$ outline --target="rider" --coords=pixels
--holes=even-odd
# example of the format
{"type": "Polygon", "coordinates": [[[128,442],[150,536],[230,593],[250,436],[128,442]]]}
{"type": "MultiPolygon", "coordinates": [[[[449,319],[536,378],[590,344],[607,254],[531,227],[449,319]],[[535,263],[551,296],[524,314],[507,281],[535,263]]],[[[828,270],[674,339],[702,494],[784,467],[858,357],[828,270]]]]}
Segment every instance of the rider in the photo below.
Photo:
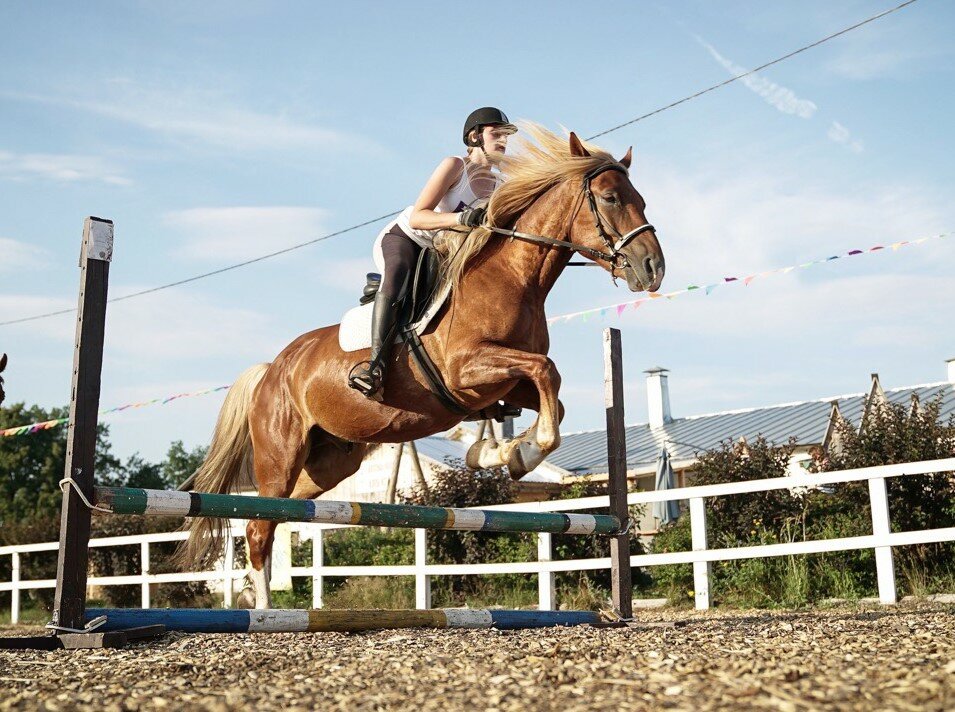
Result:
{"type": "Polygon", "coordinates": [[[372,321],[371,360],[358,365],[349,376],[349,385],[367,397],[377,401],[382,401],[382,387],[394,338],[399,305],[408,287],[412,271],[421,249],[434,248],[434,238],[442,231],[462,227],[469,230],[483,223],[487,208],[476,204],[485,202],[497,185],[498,177],[491,169],[497,157],[505,153],[508,136],[518,131],[502,111],[493,107],[483,107],[471,112],[464,125],[463,138],[468,155],[447,157],[439,164],[427,182],[414,205],[408,207],[378,235],[374,249],[375,261],[382,273],[381,284],[375,296],[372,321]]]}

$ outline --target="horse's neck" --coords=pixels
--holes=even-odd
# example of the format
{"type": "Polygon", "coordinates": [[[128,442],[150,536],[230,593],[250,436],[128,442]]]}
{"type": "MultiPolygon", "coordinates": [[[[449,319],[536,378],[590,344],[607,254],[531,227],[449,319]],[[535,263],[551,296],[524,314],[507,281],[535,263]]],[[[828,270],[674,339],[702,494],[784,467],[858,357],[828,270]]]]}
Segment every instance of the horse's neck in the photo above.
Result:
{"type": "MultiPolygon", "coordinates": [[[[471,274],[471,281],[477,285],[496,284],[495,291],[505,292],[508,298],[520,299],[526,304],[527,300],[543,302],[570,259],[573,251],[557,248],[543,250],[541,245],[516,238],[492,235],[488,244],[477,259],[471,274]]],[[[566,195],[566,186],[560,186],[549,191],[535,201],[515,222],[514,229],[526,233],[562,239],[569,223],[570,209],[566,195]]]]}

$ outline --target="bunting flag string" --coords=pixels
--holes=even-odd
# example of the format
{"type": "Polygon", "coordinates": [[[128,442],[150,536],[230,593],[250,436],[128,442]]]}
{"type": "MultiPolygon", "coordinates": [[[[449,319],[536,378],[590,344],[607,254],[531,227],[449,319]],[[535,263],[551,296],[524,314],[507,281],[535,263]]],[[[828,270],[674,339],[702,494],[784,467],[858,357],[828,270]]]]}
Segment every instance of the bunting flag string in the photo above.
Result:
{"type": "MultiPolygon", "coordinates": [[[[665,293],[651,293],[646,296],[634,300],[551,317],[547,321],[551,324],[569,321],[579,317],[585,322],[593,316],[606,317],[612,310],[619,318],[626,309],[636,310],[646,302],[665,297],[668,301],[678,296],[695,291],[700,291],[709,296],[716,288],[732,284],[742,284],[748,287],[754,280],[777,274],[786,274],[798,268],[806,268],[843,258],[873,253],[887,249],[894,251],[907,247],[924,244],[929,241],[947,237],[952,233],[943,233],[933,236],[896,242],[889,245],[875,245],[865,250],[853,249],[841,254],[834,255],[808,262],[751,274],[742,278],[733,276],[723,278],[715,283],[704,285],[690,285],[683,289],[665,293]]],[[[177,399],[201,396],[229,389],[230,384],[187,393],[183,393],[120,406],[100,411],[100,416],[158,404],[164,405],[177,399]]],[[[6,437],[30,434],[60,426],[68,422],[69,418],[63,418],[4,429],[0,429],[0,437],[6,437]]]]}
{"type": "Polygon", "coordinates": [[[865,250],[853,249],[846,252],[799,264],[763,271],[743,277],[729,276],[711,284],[703,285],[690,285],[683,289],[665,293],[650,293],[643,297],[630,301],[569,313],[548,318],[547,323],[552,324],[570,321],[579,317],[585,321],[595,315],[605,316],[609,311],[615,312],[618,318],[629,308],[634,310],[640,307],[643,303],[664,297],[669,301],[678,296],[694,291],[701,290],[707,297],[717,288],[732,284],[742,284],[748,287],[754,280],[777,274],[787,274],[795,269],[808,268],[843,258],[874,253],[888,248],[894,252],[905,247],[920,245],[930,241],[948,237],[951,233],[942,233],[937,235],[892,243],[888,245],[875,245],[865,250]]]}
{"type": "MultiPolygon", "coordinates": [[[[225,385],[192,392],[182,393],[164,397],[156,398],[142,402],[132,403],[99,411],[99,415],[103,415],[120,412],[127,410],[140,408],[157,404],[164,405],[178,399],[205,395],[229,389],[230,385],[225,385]]],[[[0,437],[5,437],[32,434],[40,431],[54,428],[69,422],[69,418],[63,418],[34,423],[0,430],[0,437]]]]}

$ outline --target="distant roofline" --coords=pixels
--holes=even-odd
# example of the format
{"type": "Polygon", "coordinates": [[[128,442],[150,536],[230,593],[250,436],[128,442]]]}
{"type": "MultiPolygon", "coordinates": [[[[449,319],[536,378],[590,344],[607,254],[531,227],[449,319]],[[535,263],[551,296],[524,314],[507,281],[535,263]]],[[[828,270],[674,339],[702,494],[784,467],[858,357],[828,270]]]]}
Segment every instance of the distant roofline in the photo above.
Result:
{"type": "MultiPolygon", "coordinates": [[[[757,407],[743,408],[675,418],[665,425],[671,425],[683,421],[689,421],[698,419],[718,416],[749,413],[757,411],[797,406],[810,403],[829,403],[835,400],[841,400],[858,397],[865,397],[870,392],[853,393],[807,400],[790,402],[757,407]]],[[[955,383],[947,380],[929,383],[905,386],[885,390],[886,394],[915,389],[950,386],[955,388],[955,383]]],[[[596,428],[565,433],[561,436],[577,435],[605,431],[605,428],[596,428]]],[[[649,424],[645,422],[625,424],[625,427],[635,427],[649,424]]]]}

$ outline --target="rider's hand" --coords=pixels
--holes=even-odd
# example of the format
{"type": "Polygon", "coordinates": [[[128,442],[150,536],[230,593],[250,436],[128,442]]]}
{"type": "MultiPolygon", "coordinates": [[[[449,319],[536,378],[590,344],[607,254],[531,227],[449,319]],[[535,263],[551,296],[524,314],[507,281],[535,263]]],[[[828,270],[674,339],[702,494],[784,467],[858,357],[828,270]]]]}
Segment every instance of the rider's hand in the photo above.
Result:
{"type": "Polygon", "coordinates": [[[466,208],[458,214],[458,224],[472,228],[480,226],[483,223],[487,213],[486,207],[477,207],[475,208],[466,208]]]}

